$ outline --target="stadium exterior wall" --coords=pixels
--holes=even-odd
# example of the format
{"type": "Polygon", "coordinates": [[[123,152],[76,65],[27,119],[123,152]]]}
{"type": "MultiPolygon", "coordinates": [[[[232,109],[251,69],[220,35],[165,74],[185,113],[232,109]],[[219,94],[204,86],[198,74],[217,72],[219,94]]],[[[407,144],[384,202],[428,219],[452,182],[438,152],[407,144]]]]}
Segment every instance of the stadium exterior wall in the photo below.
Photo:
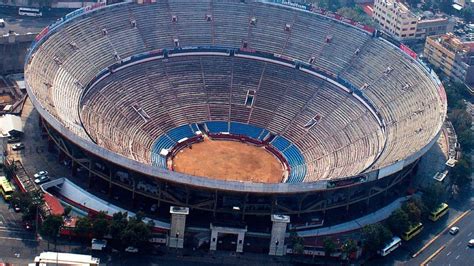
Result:
{"type": "MultiPolygon", "coordinates": [[[[156,201],[161,205],[169,205],[184,206],[199,210],[216,213],[231,213],[234,206],[239,206],[246,215],[269,215],[275,213],[293,215],[298,214],[325,212],[332,209],[343,208],[348,211],[351,204],[361,203],[369,208],[369,204],[376,202],[372,199],[379,197],[385,198],[389,192],[394,193],[393,188],[399,184],[409,176],[416,165],[417,161],[392,174],[381,179],[376,179],[377,175],[373,173],[365,176],[377,180],[360,182],[360,178],[353,182],[349,178],[346,183],[340,179],[338,185],[310,190],[309,189],[280,193],[262,190],[250,191],[231,191],[225,188],[195,186],[191,183],[178,183],[168,179],[161,178],[157,175],[147,175],[137,171],[141,168],[127,169],[115,161],[111,161],[92,153],[88,150],[71,142],[47,123],[46,121],[42,120],[50,141],[51,146],[57,146],[61,160],[67,159],[71,161],[72,170],[71,175],[77,178],[86,178],[89,185],[96,184],[100,182],[106,183],[109,188],[109,195],[114,188],[121,188],[131,193],[131,198],[136,199],[138,195],[156,201]],[[136,185],[140,180],[157,187],[156,193],[152,193],[138,189],[136,185]],[[125,173],[133,180],[131,184],[122,181],[117,172],[125,173]],[[79,173],[78,168],[86,169],[79,173]]],[[[404,188],[397,193],[401,194],[405,193],[404,188]]],[[[296,187],[305,187],[305,183],[299,185],[296,187]]]]}

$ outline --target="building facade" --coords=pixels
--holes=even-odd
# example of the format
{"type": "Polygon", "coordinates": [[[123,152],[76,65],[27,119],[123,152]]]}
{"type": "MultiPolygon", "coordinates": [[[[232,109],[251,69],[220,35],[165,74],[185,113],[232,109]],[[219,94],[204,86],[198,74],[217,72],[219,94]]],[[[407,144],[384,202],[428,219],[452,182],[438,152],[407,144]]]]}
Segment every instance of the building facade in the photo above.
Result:
{"type": "Polygon", "coordinates": [[[443,34],[447,32],[452,32],[454,28],[455,22],[450,18],[443,16],[430,14],[429,16],[415,14],[404,4],[396,0],[374,0],[373,17],[378,23],[381,29],[386,32],[399,41],[419,39],[425,39],[427,36],[443,34]]]}
{"type": "Polygon", "coordinates": [[[418,18],[410,11],[406,5],[395,0],[375,0],[374,3],[373,17],[378,23],[382,30],[390,34],[399,41],[416,38],[415,37],[417,29],[417,24],[418,18]]]}
{"type": "Polygon", "coordinates": [[[446,17],[442,16],[438,17],[437,16],[428,18],[419,19],[417,23],[417,28],[415,38],[418,39],[424,39],[429,36],[438,35],[444,34],[448,32],[453,32],[455,24],[455,21],[451,18],[446,17]]]}
{"type": "Polygon", "coordinates": [[[449,34],[432,36],[428,37],[425,44],[424,54],[428,61],[436,67],[437,67],[448,77],[457,81],[470,85],[474,84],[474,42],[463,42],[457,37],[450,33],[449,34]]]}

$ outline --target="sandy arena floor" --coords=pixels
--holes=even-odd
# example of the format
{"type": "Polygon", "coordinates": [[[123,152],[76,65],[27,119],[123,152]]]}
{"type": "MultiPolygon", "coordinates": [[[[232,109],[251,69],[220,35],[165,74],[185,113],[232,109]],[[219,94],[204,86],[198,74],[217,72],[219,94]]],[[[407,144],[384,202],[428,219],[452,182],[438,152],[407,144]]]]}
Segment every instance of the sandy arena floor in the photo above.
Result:
{"type": "Polygon", "coordinates": [[[180,151],[173,159],[173,166],[175,171],[197,176],[201,176],[224,180],[260,182],[263,183],[281,183],[283,171],[280,161],[274,156],[263,148],[235,141],[213,140],[206,138],[203,142],[192,145],[192,148],[186,148],[180,151]]]}

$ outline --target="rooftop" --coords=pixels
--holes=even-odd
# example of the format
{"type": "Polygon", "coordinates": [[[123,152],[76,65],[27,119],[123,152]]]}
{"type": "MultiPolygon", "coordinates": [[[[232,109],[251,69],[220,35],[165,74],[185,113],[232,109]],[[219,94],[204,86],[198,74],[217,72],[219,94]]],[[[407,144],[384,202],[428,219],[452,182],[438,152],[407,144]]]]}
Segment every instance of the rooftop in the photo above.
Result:
{"type": "Polygon", "coordinates": [[[474,47],[474,42],[464,42],[453,34],[452,33],[448,33],[448,34],[433,36],[427,37],[435,41],[445,48],[453,52],[458,53],[467,53],[471,51],[474,47]]]}
{"type": "Polygon", "coordinates": [[[43,252],[42,252],[39,256],[35,257],[34,263],[41,263],[41,265],[48,265],[49,263],[53,263],[57,265],[98,265],[100,261],[99,259],[91,256],[92,255],[88,255],[69,253],[43,252]]]}

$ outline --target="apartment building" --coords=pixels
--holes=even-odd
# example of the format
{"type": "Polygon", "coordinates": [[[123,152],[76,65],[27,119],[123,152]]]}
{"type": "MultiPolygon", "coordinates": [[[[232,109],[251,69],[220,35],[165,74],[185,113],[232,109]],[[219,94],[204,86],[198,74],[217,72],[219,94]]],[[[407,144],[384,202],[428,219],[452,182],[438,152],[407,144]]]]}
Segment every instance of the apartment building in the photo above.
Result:
{"type": "Polygon", "coordinates": [[[431,16],[424,16],[419,18],[417,24],[417,28],[415,38],[418,39],[424,39],[429,36],[435,35],[439,35],[454,31],[454,27],[456,23],[455,19],[443,16],[429,15],[431,16]]]}
{"type": "Polygon", "coordinates": [[[430,12],[423,12],[423,14],[415,14],[404,4],[396,0],[374,0],[373,16],[374,20],[378,23],[381,29],[399,41],[418,39],[423,39],[429,36],[442,34],[453,31],[455,23],[455,21],[447,16],[435,15],[430,12]]]}
{"type": "Polygon", "coordinates": [[[398,40],[402,41],[408,39],[414,39],[416,34],[417,28],[418,17],[413,14],[406,5],[402,3],[395,0],[375,0],[374,3],[373,13],[373,17],[377,22],[380,26],[382,30],[388,33],[398,40]]]}
{"type": "Polygon", "coordinates": [[[451,33],[448,34],[432,36],[427,37],[424,49],[424,55],[430,63],[441,70],[446,76],[463,83],[470,85],[474,84],[474,42],[464,42],[460,39],[451,33]]]}

